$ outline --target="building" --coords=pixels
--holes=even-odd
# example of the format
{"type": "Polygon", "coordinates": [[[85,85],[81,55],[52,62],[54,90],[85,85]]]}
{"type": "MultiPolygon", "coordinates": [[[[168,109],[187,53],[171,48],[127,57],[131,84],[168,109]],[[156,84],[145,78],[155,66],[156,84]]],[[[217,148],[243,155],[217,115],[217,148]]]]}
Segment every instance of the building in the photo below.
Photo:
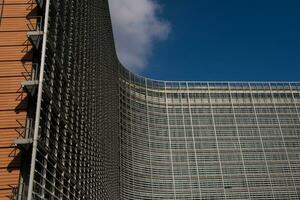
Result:
{"type": "Polygon", "coordinates": [[[33,49],[31,44],[27,39],[27,32],[31,31],[37,24],[37,17],[29,17],[30,14],[36,6],[36,2],[32,2],[17,0],[10,0],[8,1],[0,1],[0,199],[13,199],[17,194],[19,185],[21,154],[19,149],[15,148],[14,140],[18,138],[26,137],[26,127],[27,119],[31,114],[27,108],[29,103],[27,93],[21,89],[22,82],[31,79],[31,75],[32,67],[34,64],[32,53],[33,49]]]}
{"type": "Polygon", "coordinates": [[[180,82],[158,81],[144,78],[133,74],[124,69],[121,73],[120,83],[121,111],[121,192],[123,199],[299,199],[299,124],[299,83],[229,82],[180,82]]]}
{"type": "Polygon", "coordinates": [[[7,199],[192,199],[300,199],[300,82],[205,82],[193,81],[185,82],[159,81],[141,77],[130,72],[119,63],[115,51],[107,0],[76,1],[72,0],[11,0],[1,2],[0,37],[0,199],[7,199]]]}
{"type": "Polygon", "coordinates": [[[1,1],[0,46],[0,109],[1,153],[0,199],[119,199],[119,145],[118,78],[118,61],[115,53],[110,25],[107,2],[96,0],[92,1],[18,0],[1,1]]]}

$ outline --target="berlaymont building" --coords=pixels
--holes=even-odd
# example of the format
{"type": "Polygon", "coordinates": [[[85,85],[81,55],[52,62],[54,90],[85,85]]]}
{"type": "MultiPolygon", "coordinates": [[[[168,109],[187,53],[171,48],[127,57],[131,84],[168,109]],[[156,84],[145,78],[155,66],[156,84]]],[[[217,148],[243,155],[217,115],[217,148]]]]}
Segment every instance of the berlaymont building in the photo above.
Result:
{"type": "Polygon", "coordinates": [[[133,74],[120,64],[116,55],[107,0],[5,0],[0,2],[0,199],[26,200],[37,199],[62,200],[96,199],[125,200],[232,200],[258,199],[263,200],[300,200],[300,82],[239,82],[161,81],[143,77],[133,74]]]}

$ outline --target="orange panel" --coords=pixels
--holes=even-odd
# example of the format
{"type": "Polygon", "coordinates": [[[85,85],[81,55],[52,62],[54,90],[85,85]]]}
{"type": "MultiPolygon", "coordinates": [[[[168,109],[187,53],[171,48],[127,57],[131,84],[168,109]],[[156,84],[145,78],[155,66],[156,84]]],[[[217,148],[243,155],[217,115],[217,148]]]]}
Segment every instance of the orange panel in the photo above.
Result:
{"type": "Polygon", "coordinates": [[[7,147],[11,147],[14,143],[15,139],[20,137],[20,134],[23,134],[24,129],[0,129],[1,140],[0,141],[0,148],[7,147]]]}
{"type": "Polygon", "coordinates": [[[2,17],[23,17],[23,18],[29,15],[33,15],[33,14],[37,15],[34,12],[34,7],[37,5],[33,4],[29,4],[25,5],[21,4],[4,4],[3,6],[2,4],[3,14],[2,12],[2,17]]]}
{"type": "Polygon", "coordinates": [[[0,111],[7,111],[7,110],[19,112],[25,108],[26,108],[27,100],[27,94],[25,93],[20,93],[22,94],[16,93],[7,93],[5,94],[1,94],[0,97],[0,111]]]}
{"type": "Polygon", "coordinates": [[[0,187],[7,187],[9,185],[14,185],[17,180],[18,182],[19,176],[19,171],[17,170],[13,170],[5,168],[0,168],[1,179],[6,179],[6,183],[2,182],[0,182],[0,187]]]}
{"type": "Polygon", "coordinates": [[[23,134],[25,125],[27,112],[26,113],[27,106],[26,93],[22,92],[21,86],[21,82],[29,78],[31,70],[32,64],[31,62],[32,56],[31,46],[27,38],[27,32],[34,29],[36,25],[36,19],[32,18],[36,12],[36,0],[6,0],[4,1],[0,1],[0,7],[2,14],[0,29],[0,199],[15,199],[18,191],[20,160],[20,152],[15,147],[14,140],[18,138],[23,134]]]}
{"type": "Polygon", "coordinates": [[[15,45],[15,46],[17,45],[22,46],[20,45],[25,45],[29,44],[28,40],[27,39],[27,32],[22,31],[24,32],[0,32],[0,46],[15,45]]]}
{"type": "Polygon", "coordinates": [[[22,124],[24,126],[25,126],[26,118],[26,112],[23,112],[17,113],[14,111],[0,111],[0,128],[20,128],[22,124]]]}
{"type": "Polygon", "coordinates": [[[20,163],[20,153],[18,149],[14,148],[0,148],[0,169],[5,169],[5,168],[9,170],[14,170],[14,168],[18,167],[20,163]]]}
{"type": "MultiPolygon", "coordinates": [[[[14,5],[19,4],[24,4],[28,5],[31,4],[35,4],[36,2],[36,0],[5,0],[4,3],[5,5],[12,4],[14,5]]],[[[2,2],[2,0],[0,4],[1,6],[2,2]]]]}
{"type": "Polygon", "coordinates": [[[1,22],[0,31],[24,31],[33,30],[36,26],[35,21],[34,19],[18,18],[2,18],[1,22]]]}
{"type": "Polygon", "coordinates": [[[32,63],[30,62],[14,61],[11,61],[7,62],[1,62],[0,65],[0,79],[1,77],[14,76],[28,76],[26,77],[30,76],[32,63]]]}
{"type": "Polygon", "coordinates": [[[22,92],[21,83],[22,81],[26,80],[25,78],[21,76],[22,77],[4,77],[0,78],[0,94],[7,93],[20,93],[22,92]]]}
{"type": "Polygon", "coordinates": [[[27,60],[31,58],[31,46],[2,46],[0,49],[0,62],[3,61],[9,61],[20,60],[24,59],[27,60]]]}
{"type": "Polygon", "coordinates": [[[13,189],[11,188],[14,186],[9,186],[9,188],[5,188],[5,190],[3,187],[0,191],[0,198],[1,200],[5,199],[9,200],[14,199],[16,199],[11,193],[13,189]]]}

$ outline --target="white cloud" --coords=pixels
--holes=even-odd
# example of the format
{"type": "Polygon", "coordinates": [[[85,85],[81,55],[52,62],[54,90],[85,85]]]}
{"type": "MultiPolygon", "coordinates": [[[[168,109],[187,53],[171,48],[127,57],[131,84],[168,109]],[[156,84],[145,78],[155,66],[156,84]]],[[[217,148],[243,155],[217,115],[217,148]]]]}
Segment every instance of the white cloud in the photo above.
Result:
{"type": "Polygon", "coordinates": [[[111,15],[116,48],[118,56],[122,64],[129,69],[137,72],[146,67],[149,56],[150,56],[155,42],[167,39],[170,32],[170,25],[168,21],[160,18],[161,6],[154,0],[109,0],[109,3],[111,15]]]}

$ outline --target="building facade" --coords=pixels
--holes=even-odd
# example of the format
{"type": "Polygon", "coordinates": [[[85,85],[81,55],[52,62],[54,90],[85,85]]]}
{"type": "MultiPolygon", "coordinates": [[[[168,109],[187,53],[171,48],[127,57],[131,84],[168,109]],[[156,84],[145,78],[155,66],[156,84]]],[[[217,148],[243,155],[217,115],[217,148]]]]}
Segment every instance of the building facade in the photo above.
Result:
{"type": "Polygon", "coordinates": [[[0,39],[1,43],[0,54],[0,129],[1,133],[0,199],[120,199],[119,174],[119,136],[118,61],[114,49],[109,11],[107,2],[103,0],[86,1],[60,0],[10,0],[0,2],[1,8],[0,39]]]}
{"type": "Polygon", "coordinates": [[[182,82],[152,80],[133,74],[120,64],[116,55],[107,0],[76,1],[72,0],[11,0],[1,2],[0,43],[0,192],[0,199],[126,199],[130,200],[151,199],[210,199],[300,199],[300,83],[290,82],[205,82],[194,81],[182,82]]]}
{"type": "Polygon", "coordinates": [[[299,199],[300,174],[299,151],[300,142],[299,138],[300,130],[299,106],[300,100],[299,83],[230,82],[181,82],[157,81],[138,76],[123,69],[120,74],[121,144],[121,194],[124,199],[299,199]]]}
{"type": "Polygon", "coordinates": [[[18,138],[26,137],[26,130],[27,116],[31,115],[27,108],[29,103],[27,93],[21,89],[21,82],[31,79],[32,66],[34,66],[34,59],[32,55],[33,49],[32,45],[27,38],[27,33],[35,28],[38,20],[35,16],[30,17],[30,13],[33,13],[37,3],[23,0],[10,0],[8,1],[0,1],[0,199],[13,199],[18,195],[20,171],[21,157],[21,153],[19,149],[15,148],[14,140],[18,138]]]}

